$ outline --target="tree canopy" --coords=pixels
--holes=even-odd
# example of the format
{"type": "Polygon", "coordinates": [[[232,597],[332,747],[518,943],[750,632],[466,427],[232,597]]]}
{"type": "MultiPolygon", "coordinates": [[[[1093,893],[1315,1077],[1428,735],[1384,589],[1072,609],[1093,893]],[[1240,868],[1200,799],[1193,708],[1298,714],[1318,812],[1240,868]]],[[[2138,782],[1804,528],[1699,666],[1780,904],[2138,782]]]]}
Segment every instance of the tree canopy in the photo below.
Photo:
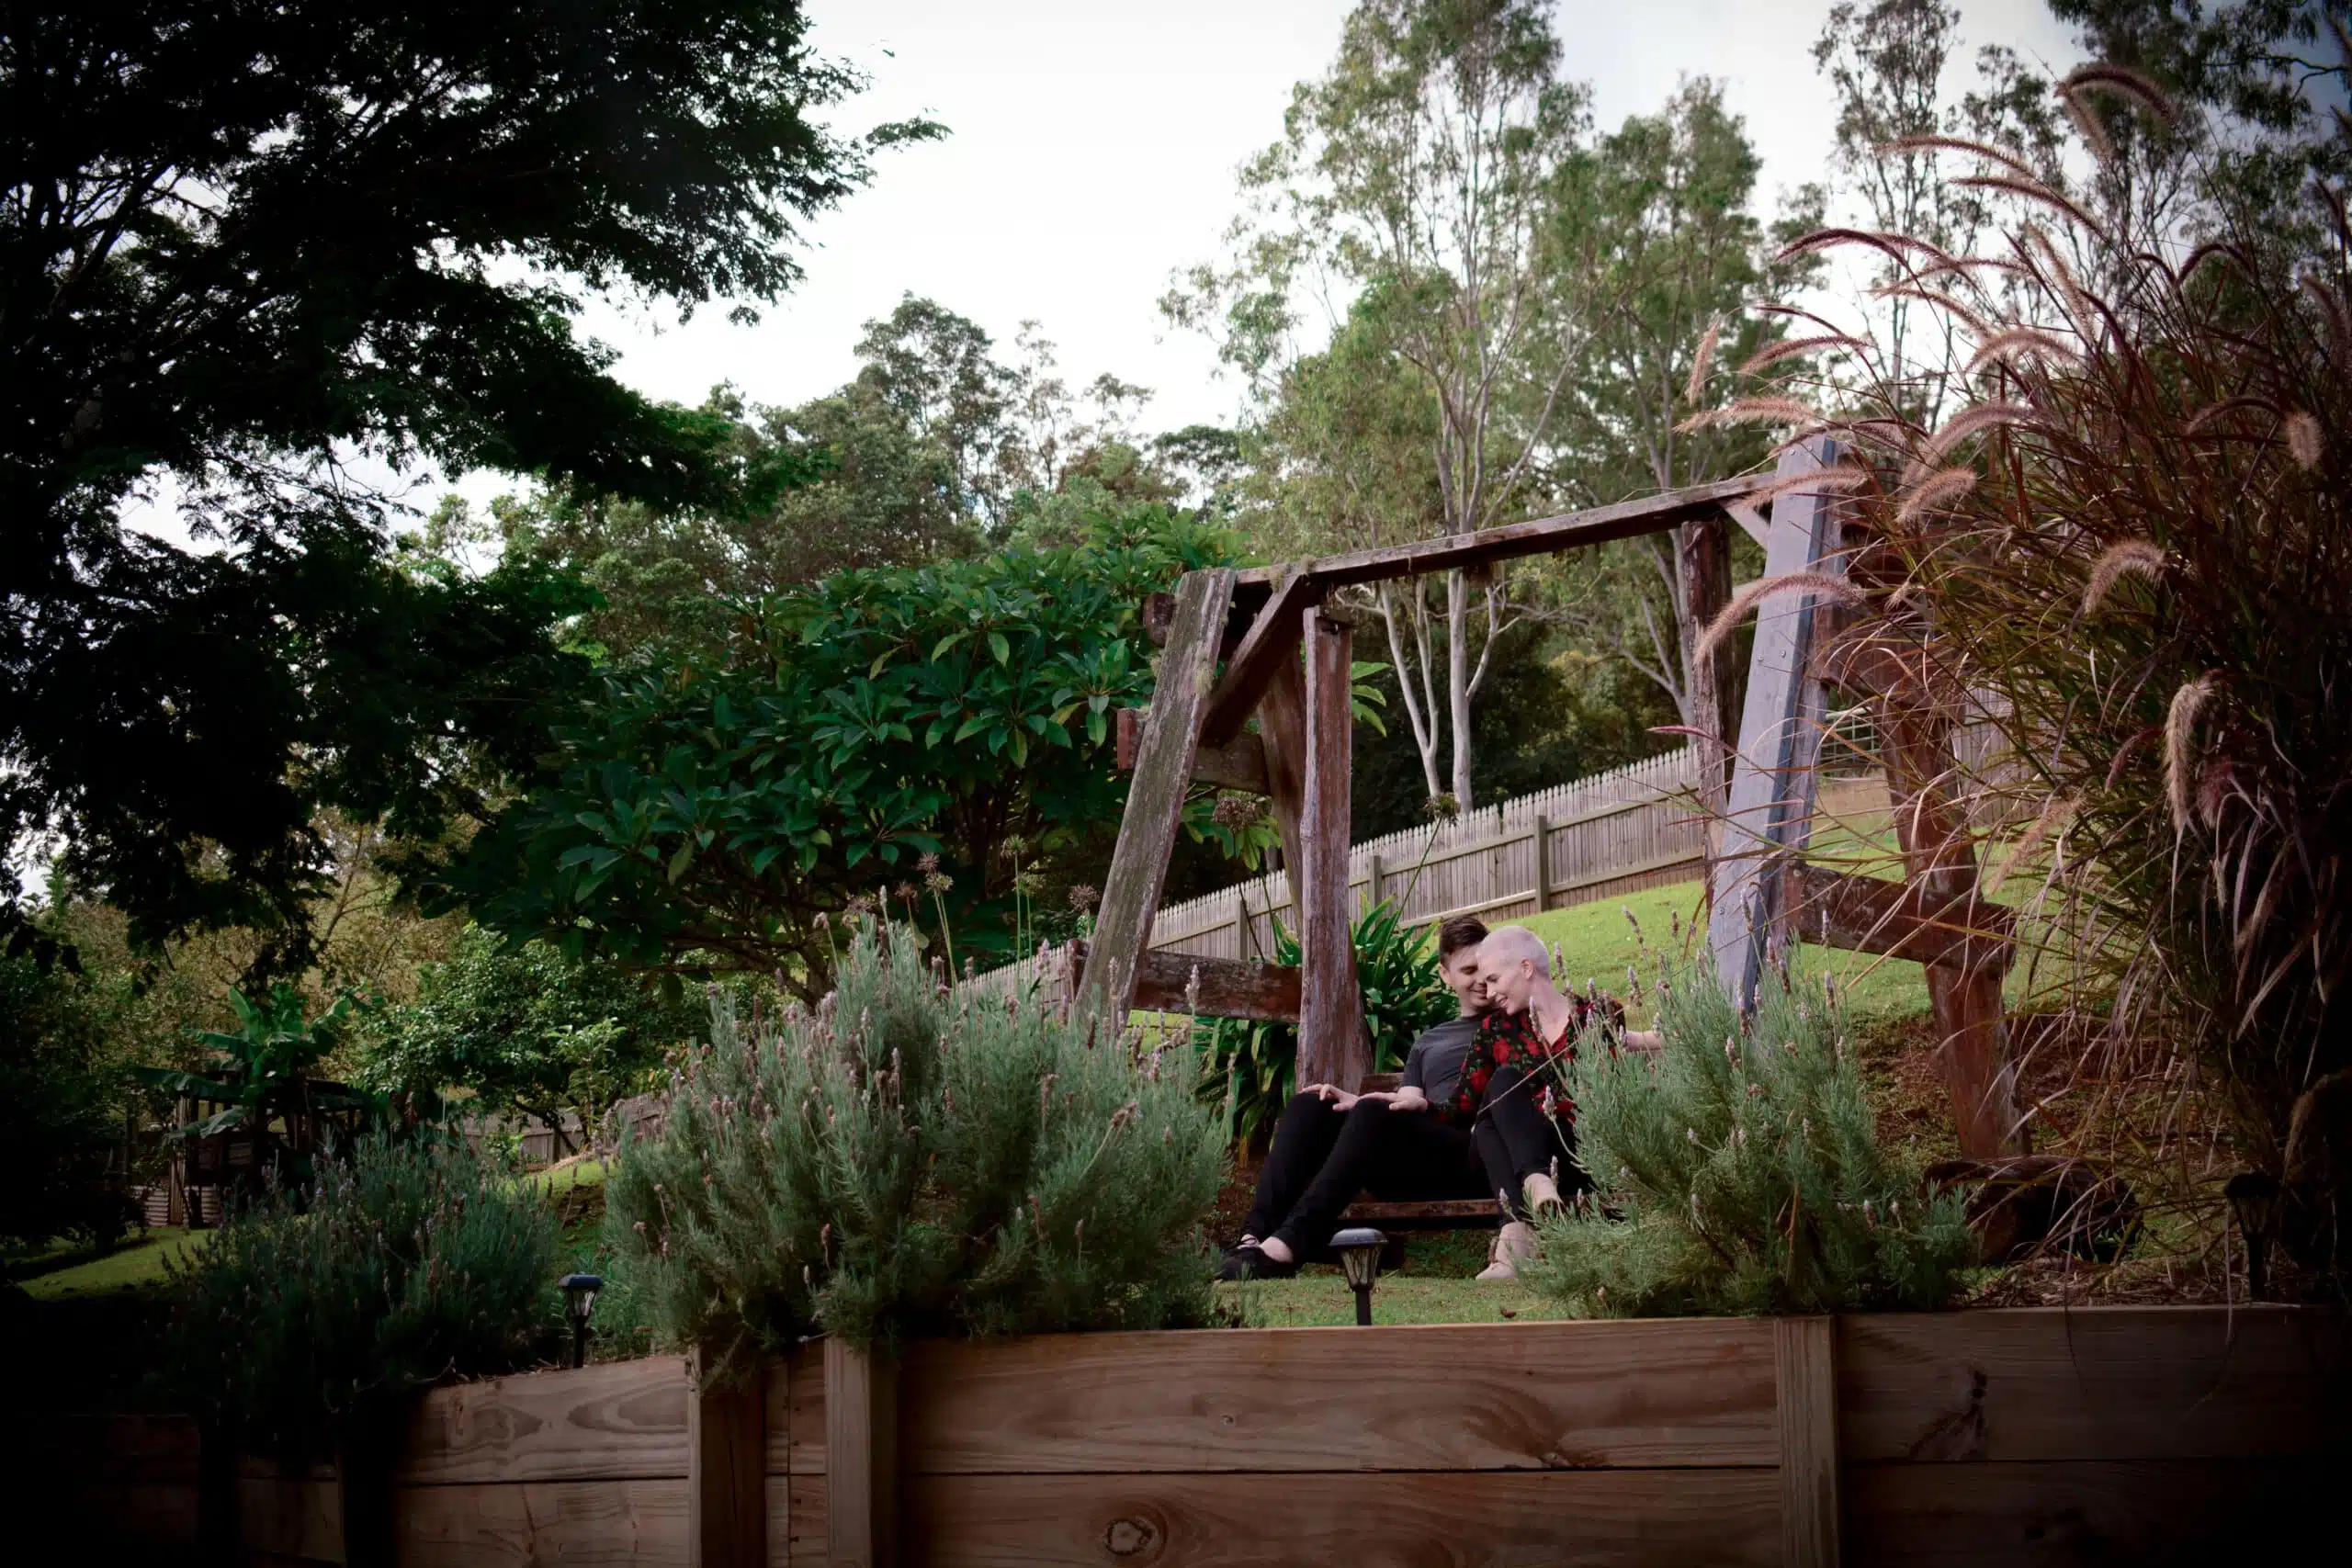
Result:
{"type": "MultiPolygon", "coordinates": [[[[9,547],[0,558],[0,680],[20,694],[0,716],[0,850],[14,863],[53,832],[72,876],[130,910],[147,937],[228,919],[298,930],[322,853],[309,826],[321,806],[430,830],[468,800],[467,761],[511,762],[524,750],[533,699],[575,678],[545,630],[576,604],[548,573],[521,564],[478,581],[395,570],[386,558],[386,499],[352,478],[351,461],[495,468],[663,502],[708,499],[764,482],[726,454],[724,422],[650,402],[608,375],[609,353],[574,335],[570,317],[591,291],[751,310],[793,282],[795,226],[865,179],[869,148],[934,130],[914,123],[844,139],[813,118],[861,85],[854,73],[812,55],[797,0],[650,0],[621,8],[568,0],[528,7],[295,0],[265,7],[232,3],[17,6],[0,42],[0,119],[13,172],[0,203],[0,494],[9,547]],[[176,510],[193,548],[126,526],[126,506],[176,510]]],[[[4,915],[17,940],[28,934],[12,886],[4,915]]]]}

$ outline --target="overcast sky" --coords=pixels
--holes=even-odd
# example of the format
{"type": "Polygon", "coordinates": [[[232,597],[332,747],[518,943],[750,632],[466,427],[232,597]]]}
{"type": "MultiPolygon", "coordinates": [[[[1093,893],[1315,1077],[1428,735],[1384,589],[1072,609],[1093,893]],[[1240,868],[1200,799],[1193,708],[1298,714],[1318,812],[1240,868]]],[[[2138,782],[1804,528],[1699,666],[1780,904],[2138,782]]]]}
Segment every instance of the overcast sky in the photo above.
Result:
{"type": "MultiPolygon", "coordinates": [[[[736,327],[710,310],[683,327],[599,309],[582,325],[621,353],[618,374],[654,396],[696,401],[718,381],[733,380],[757,402],[789,403],[820,395],[849,378],[859,327],[912,290],[978,321],[1006,350],[1023,318],[1040,320],[1074,386],[1105,370],[1154,389],[1148,428],[1231,419],[1236,396],[1200,339],[1167,331],[1154,305],[1176,266],[1210,257],[1235,209],[1235,166],[1275,138],[1292,85],[1328,66],[1347,6],[1341,0],[1191,0],[1182,6],[1062,0],[815,0],[816,46],[870,73],[874,87],[841,113],[844,130],[922,113],[951,128],[946,140],[885,153],[873,185],[808,227],[806,281],[755,328],[736,327]]],[[[1832,120],[1808,52],[1828,8],[1826,0],[1565,0],[1556,9],[1567,74],[1590,83],[1599,126],[1657,108],[1687,75],[1718,77],[1762,155],[1765,196],[1822,175],[1832,120]]],[[[2038,0],[1962,0],[1967,47],[1997,40],[2048,61],[2072,60],[2065,33],[2038,0]]]]}

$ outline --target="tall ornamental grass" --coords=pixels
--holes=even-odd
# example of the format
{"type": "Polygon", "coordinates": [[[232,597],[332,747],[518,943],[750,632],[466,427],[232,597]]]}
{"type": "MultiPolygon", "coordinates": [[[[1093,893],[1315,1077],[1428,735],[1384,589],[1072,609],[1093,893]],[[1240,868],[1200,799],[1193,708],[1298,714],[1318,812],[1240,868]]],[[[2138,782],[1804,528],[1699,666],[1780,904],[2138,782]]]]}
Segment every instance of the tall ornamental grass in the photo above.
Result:
{"type": "MultiPolygon", "coordinates": [[[[1883,344],[1826,323],[1813,345],[1844,354],[1856,373],[1823,389],[1817,408],[1782,398],[1747,399],[1706,418],[1758,419],[1841,437],[1850,458],[1826,484],[1852,502],[1851,583],[1799,582],[1840,600],[1850,640],[1877,642],[1898,656],[1915,702],[1991,727],[1999,741],[1955,782],[1975,800],[1979,858],[2030,919],[2079,1010],[2107,1019],[2067,1062],[2036,1065],[2045,1086],[2069,1089],[2074,1134],[2186,1206],[2216,1243],[2222,1160],[2279,1177],[2332,1217],[2352,1160],[2290,1148],[2290,1129],[2352,1074],[2352,232],[2340,189],[2315,187],[2312,205],[2333,228],[2324,248],[2299,259],[2213,213],[2205,231],[2149,250],[2123,243],[2055,172],[2006,148],[1918,138],[1978,168],[1955,182],[2007,205],[2015,221],[1984,254],[1951,257],[1912,237],[1831,230],[1799,243],[1808,250],[1862,245],[1896,260],[1902,276],[1887,290],[1958,343],[1952,410],[1929,426],[1914,381],[1894,381],[1883,344]],[[2150,1097],[2170,1100],[2150,1156],[2150,1097]]],[[[2168,118],[2173,106],[2127,72],[2102,71],[2098,83],[2138,113],[2168,118]]],[[[2329,1138],[2352,1136],[2339,1110],[2329,1138]]]]}
{"type": "Polygon", "coordinates": [[[1711,974],[1699,968],[1658,987],[1659,1056],[1611,1055],[1598,1037],[1587,1043],[1566,1087],[1576,1102],[1579,1159],[1596,1184],[1592,1197],[1539,1224],[1541,1257],[1521,1266],[1527,1282],[1584,1316],[1710,1315],[1930,1309],[1949,1303],[1978,1253],[1957,1196],[1925,1197],[1917,1173],[1881,1146],[1852,1053],[1843,1043],[1828,991],[1767,977],[1755,1015],[1743,1021],[1711,974]]]}
{"type": "Polygon", "coordinates": [[[1202,1227],[1222,1181],[1224,1146],[1216,1111],[1195,1100],[1193,1053],[1144,1051],[1132,1037],[1037,1002],[956,998],[919,954],[908,929],[864,924],[838,969],[838,989],[818,1009],[741,1021],[729,998],[714,998],[711,1042],[675,1071],[662,1134],[626,1145],[607,1188],[607,1225],[664,1338],[703,1346],[722,1379],[819,1331],[888,1353],[911,1337],[1189,1325],[1208,1318],[1212,1266],[1202,1227]]]}
{"type": "Polygon", "coordinates": [[[356,1417],[388,1409],[411,1392],[454,1376],[507,1371],[530,1365],[546,1338],[556,1310],[555,1224],[547,1204],[455,1139],[363,1137],[347,1163],[323,1159],[302,1188],[268,1187],[252,1204],[236,1207],[220,1232],[173,1273],[179,1298],[164,1376],[178,1393],[246,1447],[296,1460],[326,1455],[356,1417]]]}

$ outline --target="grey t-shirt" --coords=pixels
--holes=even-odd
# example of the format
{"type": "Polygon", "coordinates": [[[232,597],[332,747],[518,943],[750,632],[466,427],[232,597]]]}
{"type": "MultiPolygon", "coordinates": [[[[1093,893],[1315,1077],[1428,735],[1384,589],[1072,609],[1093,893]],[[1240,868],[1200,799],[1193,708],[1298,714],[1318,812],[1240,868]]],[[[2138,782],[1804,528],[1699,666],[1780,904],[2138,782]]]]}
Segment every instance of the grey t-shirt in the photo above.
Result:
{"type": "Polygon", "coordinates": [[[1419,1088],[1430,1101],[1441,1105],[1453,1097],[1468,1052],[1476,1033],[1479,1019],[1474,1016],[1452,1019],[1425,1032],[1411,1047],[1401,1073],[1400,1085],[1419,1088]]]}

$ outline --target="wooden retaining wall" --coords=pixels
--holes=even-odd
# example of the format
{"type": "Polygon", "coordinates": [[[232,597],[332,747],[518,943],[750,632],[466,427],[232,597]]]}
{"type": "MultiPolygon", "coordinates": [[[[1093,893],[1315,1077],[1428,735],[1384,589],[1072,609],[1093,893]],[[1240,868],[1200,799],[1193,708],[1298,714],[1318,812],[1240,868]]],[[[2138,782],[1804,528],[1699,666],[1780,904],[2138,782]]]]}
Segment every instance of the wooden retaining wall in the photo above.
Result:
{"type": "MultiPolygon", "coordinates": [[[[944,1565],[1275,1563],[1947,1564],[2227,1562],[2340,1526],[2334,1489],[2352,1450],[2352,1372],[2340,1314],[2263,1307],[2037,1310],[1782,1320],[1697,1320],[1103,1335],[916,1347],[891,1375],[827,1345],[772,1366],[757,1391],[695,1394],[677,1358],[497,1380],[426,1395],[408,1427],[393,1476],[390,1562],[452,1565],[868,1563],[890,1560],[944,1565]]],[[[115,1459],[78,1472],[85,1541],[110,1527],[160,1547],[193,1544],[202,1513],[187,1428],[152,1421],[116,1427],[115,1459]]],[[[289,1477],[248,1461],[234,1478],[243,1561],[346,1562],[338,1483],[327,1469],[289,1477]]]]}

